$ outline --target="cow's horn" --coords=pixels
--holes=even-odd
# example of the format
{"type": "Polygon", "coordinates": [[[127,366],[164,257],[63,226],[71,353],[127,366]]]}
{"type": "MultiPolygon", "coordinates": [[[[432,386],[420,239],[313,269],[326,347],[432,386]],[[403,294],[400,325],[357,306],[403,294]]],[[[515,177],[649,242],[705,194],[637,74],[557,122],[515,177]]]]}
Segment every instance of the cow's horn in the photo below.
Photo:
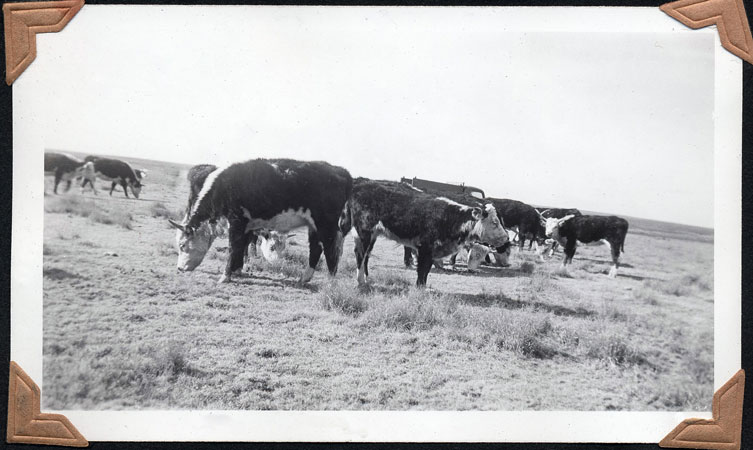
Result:
{"type": "Polygon", "coordinates": [[[179,229],[185,232],[186,230],[184,225],[177,222],[171,219],[168,219],[168,221],[172,227],[179,229]]]}

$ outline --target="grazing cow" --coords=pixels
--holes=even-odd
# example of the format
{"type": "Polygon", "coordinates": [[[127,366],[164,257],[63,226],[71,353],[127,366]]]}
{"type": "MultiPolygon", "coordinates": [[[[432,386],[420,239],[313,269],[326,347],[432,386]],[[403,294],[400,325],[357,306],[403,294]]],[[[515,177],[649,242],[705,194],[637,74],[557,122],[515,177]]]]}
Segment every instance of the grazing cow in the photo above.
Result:
{"type": "Polygon", "coordinates": [[[529,250],[535,241],[543,241],[544,235],[544,228],[542,225],[538,211],[532,206],[516,200],[505,199],[487,198],[494,206],[500,218],[508,228],[516,228],[517,230],[519,247],[522,252],[526,239],[530,239],[529,250]]]}
{"type": "Polygon", "coordinates": [[[44,167],[45,175],[54,175],[54,193],[57,194],[57,187],[62,180],[66,182],[66,192],[70,189],[72,181],[81,175],[86,161],[82,161],[70,155],[54,152],[45,152],[44,159],[44,167]]]}
{"type": "Polygon", "coordinates": [[[304,282],[310,281],[323,251],[330,275],[335,275],[341,254],[343,237],[338,227],[338,220],[352,191],[352,179],[347,170],[324,162],[305,162],[286,159],[254,159],[214,170],[207,177],[191,208],[181,224],[170,220],[171,225],[177,228],[176,239],[179,248],[178,271],[191,271],[200,264],[209,248],[201,234],[202,224],[226,217],[229,223],[228,235],[230,250],[225,270],[219,282],[229,282],[232,274],[242,268],[244,259],[252,233],[259,230],[273,230],[284,232],[301,227],[307,227],[309,235],[309,266],[299,281],[304,282]]]}
{"type": "Polygon", "coordinates": [[[86,161],[92,163],[94,168],[93,175],[90,173],[85,176],[81,186],[82,191],[87,184],[90,184],[96,195],[97,192],[95,185],[96,178],[100,178],[106,181],[111,181],[110,196],[119,183],[122,187],[125,195],[128,199],[128,187],[130,187],[132,192],[138,199],[143,185],[129,164],[121,160],[91,156],[87,156],[86,161]]]}
{"type": "MultiPolygon", "coordinates": [[[[549,208],[541,210],[540,215],[543,220],[541,219],[542,227],[545,227],[546,219],[553,218],[561,219],[569,215],[577,216],[581,216],[582,214],[578,209],[572,208],[549,208]]],[[[549,258],[553,255],[559,245],[558,241],[556,239],[552,239],[551,245],[549,251],[549,258]]]]}
{"type": "Polygon", "coordinates": [[[464,205],[443,197],[436,197],[398,182],[388,181],[377,181],[359,178],[354,182],[353,194],[344,211],[340,221],[340,229],[346,234],[352,227],[356,229],[355,248],[359,284],[364,282],[368,272],[368,259],[378,236],[382,235],[403,245],[417,250],[417,286],[425,286],[434,259],[455,254],[462,245],[472,242],[485,242],[497,246],[502,245],[509,239],[491,203],[483,208],[464,205]]]}
{"type": "Polygon", "coordinates": [[[553,218],[546,219],[546,235],[555,239],[563,245],[565,256],[562,263],[562,269],[566,270],[567,264],[571,263],[576,250],[577,242],[590,243],[604,240],[610,245],[613,265],[609,273],[609,278],[615,278],[619,264],[620,251],[624,252],[624,242],[628,229],[628,221],[615,216],[568,215],[559,219],[553,218]]]}

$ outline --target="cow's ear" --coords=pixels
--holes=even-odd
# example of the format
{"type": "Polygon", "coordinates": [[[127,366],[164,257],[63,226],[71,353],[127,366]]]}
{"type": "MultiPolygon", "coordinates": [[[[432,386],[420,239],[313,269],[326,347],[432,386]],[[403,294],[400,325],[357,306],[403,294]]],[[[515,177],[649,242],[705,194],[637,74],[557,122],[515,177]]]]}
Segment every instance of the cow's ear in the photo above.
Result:
{"type": "Polygon", "coordinates": [[[472,216],[474,220],[480,220],[484,217],[484,213],[485,211],[478,207],[474,207],[472,210],[472,216]]]}
{"type": "Polygon", "coordinates": [[[576,216],[572,215],[568,215],[559,220],[558,225],[562,225],[563,224],[567,221],[571,219],[576,216]]]}
{"type": "Polygon", "coordinates": [[[186,230],[185,226],[171,219],[168,219],[168,221],[171,226],[184,232],[186,232],[186,230]]]}

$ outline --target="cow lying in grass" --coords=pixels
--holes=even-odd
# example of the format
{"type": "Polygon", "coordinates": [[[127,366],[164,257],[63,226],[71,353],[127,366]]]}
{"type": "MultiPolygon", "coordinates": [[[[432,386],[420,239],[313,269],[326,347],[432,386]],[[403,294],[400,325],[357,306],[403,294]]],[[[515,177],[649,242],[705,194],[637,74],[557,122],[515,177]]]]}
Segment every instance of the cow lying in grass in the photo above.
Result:
{"type": "Polygon", "coordinates": [[[309,266],[299,281],[306,282],[310,280],[323,252],[330,275],[336,273],[342,250],[342,235],[338,227],[338,220],[352,189],[352,179],[347,170],[324,162],[304,162],[286,159],[256,159],[213,170],[207,177],[191,208],[182,223],[169,221],[177,229],[176,240],[179,250],[178,266],[179,271],[191,271],[201,263],[211,244],[202,231],[202,225],[225,217],[228,221],[229,255],[225,270],[219,282],[229,282],[233,273],[241,269],[250,239],[257,230],[273,230],[285,232],[302,227],[308,228],[309,240],[309,266]]]}
{"type": "Polygon", "coordinates": [[[554,218],[546,219],[545,225],[546,229],[546,235],[553,238],[563,246],[565,255],[562,264],[562,270],[566,271],[567,265],[571,263],[576,250],[577,242],[590,243],[605,240],[610,245],[613,264],[609,274],[610,279],[616,277],[619,264],[620,252],[624,252],[624,242],[629,226],[627,220],[614,216],[568,215],[560,219],[554,218]]]}
{"type": "Polygon", "coordinates": [[[487,205],[483,208],[464,205],[442,197],[436,197],[417,190],[402,183],[389,181],[377,181],[359,178],[354,183],[352,196],[340,221],[341,231],[345,234],[352,228],[356,230],[355,251],[359,284],[364,282],[368,272],[368,259],[378,236],[382,235],[403,245],[417,250],[417,286],[425,286],[433,260],[455,254],[463,244],[474,242],[485,242],[495,246],[504,245],[509,238],[492,205],[487,205]]]}

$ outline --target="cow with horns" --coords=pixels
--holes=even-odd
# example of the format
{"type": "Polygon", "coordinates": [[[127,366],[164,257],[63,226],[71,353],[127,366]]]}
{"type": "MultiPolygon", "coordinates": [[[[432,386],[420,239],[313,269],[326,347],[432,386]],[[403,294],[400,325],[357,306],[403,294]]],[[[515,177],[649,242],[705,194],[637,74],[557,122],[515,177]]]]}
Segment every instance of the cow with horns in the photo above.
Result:
{"type": "Polygon", "coordinates": [[[308,227],[309,243],[309,265],[299,282],[309,282],[323,252],[330,275],[336,273],[342,250],[343,237],[338,227],[338,220],[345,204],[351,194],[353,183],[348,170],[322,162],[306,162],[287,159],[254,159],[211,171],[182,223],[170,220],[171,225],[177,229],[176,237],[179,253],[177,266],[180,271],[191,271],[201,263],[212,242],[201,230],[203,224],[225,217],[228,221],[229,254],[226,266],[220,282],[229,282],[233,273],[242,268],[247,247],[254,233],[259,230],[273,230],[284,232],[301,227],[308,227]]]}
{"type": "Polygon", "coordinates": [[[368,272],[368,259],[378,236],[382,235],[403,245],[417,250],[417,286],[425,286],[433,261],[456,253],[461,246],[473,242],[485,242],[495,246],[503,246],[508,240],[508,236],[491,204],[480,207],[464,205],[444,197],[438,197],[423,192],[399,182],[373,180],[359,178],[354,181],[353,193],[340,220],[341,231],[345,234],[352,228],[356,230],[355,251],[359,284],[364,282],[368,272]]]}

